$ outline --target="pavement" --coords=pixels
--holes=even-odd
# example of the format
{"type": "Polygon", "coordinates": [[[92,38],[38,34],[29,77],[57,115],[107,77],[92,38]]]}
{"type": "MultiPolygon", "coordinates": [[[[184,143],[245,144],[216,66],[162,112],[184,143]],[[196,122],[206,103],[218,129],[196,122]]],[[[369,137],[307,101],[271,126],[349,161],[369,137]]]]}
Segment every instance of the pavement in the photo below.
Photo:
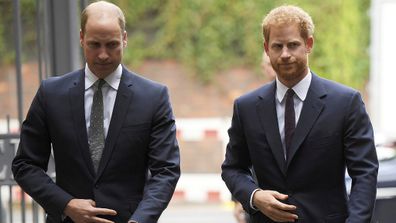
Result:
{"type": "Polygon", "coordinates": [[[198,204],[190,203],[171,203],[168,207],[163,213],[158,222],[159,223],[215,223],[236,223],[236,222],[233,216],[233,208],[232,204],[228,203],[196,203],[198,204]]]}

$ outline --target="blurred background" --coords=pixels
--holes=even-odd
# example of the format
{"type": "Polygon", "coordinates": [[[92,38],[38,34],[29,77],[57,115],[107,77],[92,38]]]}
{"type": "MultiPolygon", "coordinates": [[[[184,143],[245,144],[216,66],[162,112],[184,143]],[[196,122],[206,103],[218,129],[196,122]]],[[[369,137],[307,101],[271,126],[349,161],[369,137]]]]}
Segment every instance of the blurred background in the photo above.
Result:
{"type": "MultiPolygon", "coordinates": [[[[130,69],[146,77],[166,84],[169,88],[178,130],[177,135],[180,144],[182,174],[169,208],[164,213],[159,222],[164,223],[192,222],[207,223],[235,222],[230,194],[220,176],[220,166],[223,160],[234,99],[247,91],[257,88],[270,80],[262,67],[263,43],[261,21],[271,8],[284,4],[294,4],[302,7],[311,15],[315,24],[315,46],[310,58],[310,69],[321,76],[358,89],[362,94],[375,129],[377,144],[392,148],[385,157],[389,160],[395,158],[396,124],[395,84],[396,78],[394,66],[396,47],[396,29],[392,28],[396,22],[396,0],[330,0],[326,1],[306,0],[283,1],[249,0],[112,0],[125,12],[128,37],[128,45],[125,51],[123,63],[130,69]]],[[[79,45],[79,18],[81,10],[92,0],[0,0],[0,222],[43,222],[43,211],[15,186],[11,176],[10,163],[18,144],[19,123],[23,120],[41,80],[81,68],[85,64],[79,45]]],[[[395,198],[396,179],[391,179],[395,184],[387,184],[388,192],[387,197],[395,198]]],[[[52,163],[49,168],[49,174],[55,176],[52,163]]]]}

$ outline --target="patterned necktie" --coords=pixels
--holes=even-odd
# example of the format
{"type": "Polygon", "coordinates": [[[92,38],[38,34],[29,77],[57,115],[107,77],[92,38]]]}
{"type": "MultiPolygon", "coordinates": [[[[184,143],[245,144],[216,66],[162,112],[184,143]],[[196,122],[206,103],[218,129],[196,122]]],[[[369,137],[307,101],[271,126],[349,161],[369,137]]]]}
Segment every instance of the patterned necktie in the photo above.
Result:
{"type": "Polygon", "coordinates": [[[104,148],[105,138],[104,130],[103,113],[103,102],[102,87],[105,82],[103,79],[99,79],[99,80],[95,82],[94,87],[95,92],[94,93],[91,111],[90,120],[89,134],[88,139],[89,147],[95,171],[97,172],[99,164],[102,154],[104,148]]]}
{"type": "Polygon", "coordinates": [[[286,158],[289,154],[289,151],[292,139],[294,134],[295,128],[295,119],[294,102],[293,97],[295,93],[292,89],[288,89],[286,93],[286,97],[285,114],[285,122],[284,126],[285,132],[285,140],[286,154],[286,158]]]}

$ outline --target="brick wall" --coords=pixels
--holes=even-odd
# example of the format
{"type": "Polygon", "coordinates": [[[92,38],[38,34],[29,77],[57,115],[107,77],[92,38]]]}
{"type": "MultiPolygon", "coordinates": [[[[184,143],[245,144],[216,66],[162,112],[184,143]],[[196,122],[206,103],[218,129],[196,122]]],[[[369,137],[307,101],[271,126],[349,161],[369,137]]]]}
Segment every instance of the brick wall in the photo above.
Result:
{"type": "MultiPolygon", "coordinates": [[[[212,83],[206,85],[201,83],[190,73],[179,64],[173,61],[147,61],[140,67],[136,69],[130,67],[128,68],[148,78],[165,84],[168,86],[173,107],[176,119],[186,118],[191,119],[197,118],[224,117],[230,117],[232,114],[232,105],[234,98],[249,90],[257,87],[266,81],[265,79],[255,74],[247,69],[238,68],[220,73],[214,78],[212,83]]],[[[183,132],[178,137],[181,150],[182,162],[181,167],[183,172],[192,173],[220,173],[220,166],[224,158],[224,137],[218,137],[222,134],[225,135],[227,122],[221,126],[213,126],[206,130],[202,126],[200,130],[182,128],[183,132]],[[199,134],[203,134],[199,140],[190,140],[188,134],[197,134],[197,130],[199,134]]],[[[14,67],[3,68],[0,74],[0,119],[4,119],[6,114],[10,114],[12,118],[17,119],[17,113],[16,78],[14,67]]],[[[38,69],[36,64],[23,64],[23,79],[24,118],[39,85],[38,69]]]]}

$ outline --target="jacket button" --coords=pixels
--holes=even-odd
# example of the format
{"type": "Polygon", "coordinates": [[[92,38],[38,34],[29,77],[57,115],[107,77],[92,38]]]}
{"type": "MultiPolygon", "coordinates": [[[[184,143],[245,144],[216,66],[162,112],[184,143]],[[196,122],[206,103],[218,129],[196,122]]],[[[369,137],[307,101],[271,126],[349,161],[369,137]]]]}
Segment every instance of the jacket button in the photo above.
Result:
{"type": "Polygon", "coordinates": [[[96,183],[94,187],[97,189],[99,189],[99,185],[97,184],[96,183]]]}

